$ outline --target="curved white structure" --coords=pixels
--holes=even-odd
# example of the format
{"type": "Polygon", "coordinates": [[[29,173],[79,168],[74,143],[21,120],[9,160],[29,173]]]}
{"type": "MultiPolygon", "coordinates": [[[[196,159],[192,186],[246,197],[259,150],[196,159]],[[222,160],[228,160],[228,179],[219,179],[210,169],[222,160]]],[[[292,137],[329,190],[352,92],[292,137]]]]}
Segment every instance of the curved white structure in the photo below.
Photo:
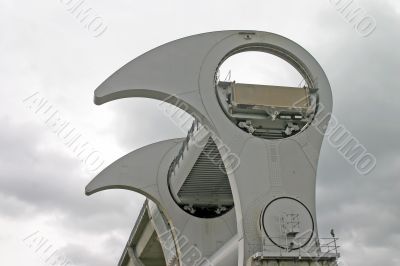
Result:
{"type": "MultiPolygon", "coordinates": [[[[121,68],[99,86],[95,92],[95,104],[101,104],[125,97],[145,97],[165,101],[184,109],[210,130],[212,139],[217,145],[222,159],[228,153],[240,159],[237,164],[225,163],[235,209],[215,218],[199,218],[189,212],[183,211],[171,195],[168,180],[171,165],[182,146],[183,139],[169,140],[153,144],[126,155],[102,171],[86,188],[86,193],[90,194],[106,189],[119,188],[128,189],[141,193],[156,203],[171,225],[188,238],[190,244],[198,249],[199,253],[209,261],[194,256],[191,262],[185,262],[185,257],[180,257],[181,265],[207,264],[211,261],[219,261],[214,265],[232,265],[232,258],[239,266],[263,258],[275,258],[278,249],[281,259],[299,257],[293,251],[308,246],[308,258],[322,258],[318,240],[315,204],[315,189],[317,165],[322,141],[332,107],[332,97],[329,82],[320,65],[307,51],[289,39],[271,33],[255,31],[222,31],[196,35],[174,41],[156,48],[138,57],[121,68]],[[296,134],[280,139],[267,139],[258,137],[241,130],[227,116],[218,100],[217,93],[216,72],[224,60],[235,53],[252,50],[268,52],[282,58],[294,66],[304,78],[309,88],[317,92],[318,105],[312,123],[296,134]]],[[[183,249],[178,242],[179,236],[175,236],[178,249],[183,249]]],[[[196,158],[185,159],[193,162],[196,158]]],[[[302,260],[307,257],[302,253],[302,260]]]]}

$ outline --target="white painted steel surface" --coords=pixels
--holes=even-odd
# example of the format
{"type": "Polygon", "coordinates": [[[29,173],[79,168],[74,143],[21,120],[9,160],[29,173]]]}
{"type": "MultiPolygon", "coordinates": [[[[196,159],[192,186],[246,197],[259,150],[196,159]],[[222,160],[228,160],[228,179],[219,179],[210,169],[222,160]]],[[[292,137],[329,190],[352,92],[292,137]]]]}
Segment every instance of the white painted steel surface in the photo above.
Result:
{"type": "Polygon", "coordinates": [[[235,169],[227,169],[235,205],[234,210],[218,218],[210,219],[200,219],[183,212],[176,204],[169,193],[166,178],[169,165],[178,151],[181,140],[170,140],[150,145],[126,155],[102,171],[86,188],[86,193],[90,194],[104,189],[117,188],[130,189],[145,195],[154,201],[172,224],[189,239],[189,244],[196,246],[203,256],[211,258],[219,257],[215,253],[227,242],[235,236],[238,265],[245,265],[247,261],[254,253],[253,247],[262,244],[265,237],[260,229],[259,222],[260,216],[267,204],[279,197],[289,197],[297,199],[309,210],[315,225],[315,239],[318,235],[315,206],[315,189],[317,165],[322,141],[332,107],[332,97],[329,83],[321,67],[313,57],[299,45],[288,39],[272,33],[253,31],[221,31],[195,35],[168,43],[154,49],[138,57],[121,68],[100,85],[95,92],[95,103],[100,104],[126,97],[146,97],[168,102],[183,108],[200,120],[203,125],[207,125],[240,160],[240,166],[235,169]],[[287,61],[297,69],[311,88],[318,88],[318,98],[321,105],[317,112],[317,118],[327,117],[327,119],[317,119],[305,130],[291,137],[279,140],[267,140],[250,135],[241,130],[227,118],[217,100],[215,84],[215,74],[220,64],[228,57],[236,53],[250,50],[264,51],[275,55],[287,61]]]}

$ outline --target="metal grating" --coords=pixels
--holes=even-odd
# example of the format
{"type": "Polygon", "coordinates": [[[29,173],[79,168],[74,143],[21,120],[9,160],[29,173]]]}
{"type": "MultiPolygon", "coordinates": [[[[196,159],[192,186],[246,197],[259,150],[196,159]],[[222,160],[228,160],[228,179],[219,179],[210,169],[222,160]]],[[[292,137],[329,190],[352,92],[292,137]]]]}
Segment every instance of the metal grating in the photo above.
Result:
{"type": "Polygon", "coordinates": [[[178,194],[181,201],[185,204],[201,206],[214,205],[233,205],[233,199],[229,181],[221,156],[215,143],[210,137],[187,177],[178,194]]]}

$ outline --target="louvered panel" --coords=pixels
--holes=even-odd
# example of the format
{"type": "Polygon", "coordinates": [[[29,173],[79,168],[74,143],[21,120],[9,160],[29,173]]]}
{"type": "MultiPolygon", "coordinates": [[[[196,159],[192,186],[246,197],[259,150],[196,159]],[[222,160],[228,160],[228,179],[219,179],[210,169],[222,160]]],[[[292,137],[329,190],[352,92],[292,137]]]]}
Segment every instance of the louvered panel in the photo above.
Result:
{"type": "Polygon", "coordinates": [[[233,205],[233,200],[229,181],[222,162],[221,156],[216,145],[210,137],[207,143],[199,156],[181,188],[178,195],[183,204],[203,206],[233,205]]]}

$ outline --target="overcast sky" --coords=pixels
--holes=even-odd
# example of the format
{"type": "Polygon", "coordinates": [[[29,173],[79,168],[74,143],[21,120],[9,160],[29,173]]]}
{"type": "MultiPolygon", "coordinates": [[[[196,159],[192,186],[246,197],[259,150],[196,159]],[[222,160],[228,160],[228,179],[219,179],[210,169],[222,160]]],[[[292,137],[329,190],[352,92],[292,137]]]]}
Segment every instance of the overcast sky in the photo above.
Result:
{"type": "MultiPolygon", "coordinates": [[[[63,119],[69,121],[94,149],[102,153],[106,165],[135,149],[160,140],[182,136],[183,132],[157,110],[155,101],[142,99],[126,99],[99,106],[93,105],[93,90],[106,78],[123,65],[144,52],[164,43],[181,37],[214,30],[245,29],[273,32],[288,37],[306,48],[322,65],[331,83],[334,101],[334,115],[377,159],[377,167],[367,176],[360,175],[327,141],[323,145],[317,176],[317,203],[320,236],[328,236],[330,228],[334,228],[342,246],[340,251],[347,266],[400,265],[400,143],[399,106],[400,48],[400,3],[395,0],[357,0],[356,5],[376,21],[376,30],[366,37],[361,35],[334,6],[338,0],[220,1],[130,1],[126,0],[104,1],[87,0],[82,4],[98,13],[99,29],[105,29],[101,36],[75,18],[64,0],[29,1],[0,0],[0,95],[1,99],[0,126],[0,264],[7,266],[31,265],[36,266],[49,265],[45,256],[31,246],[29,240],[43,238],[55,250],[59,250],[76,266],[99,266],[116,265],[143,202],[143,197],[132,192],[120,190],[107,191],[88,197],[84,196],[84,187],[94,176],[42,119],[23,100],[37,92],[48,101],[63,119]]],[[[269,71],[274,72],[274,68],[268,64],[269,71]]]]}

